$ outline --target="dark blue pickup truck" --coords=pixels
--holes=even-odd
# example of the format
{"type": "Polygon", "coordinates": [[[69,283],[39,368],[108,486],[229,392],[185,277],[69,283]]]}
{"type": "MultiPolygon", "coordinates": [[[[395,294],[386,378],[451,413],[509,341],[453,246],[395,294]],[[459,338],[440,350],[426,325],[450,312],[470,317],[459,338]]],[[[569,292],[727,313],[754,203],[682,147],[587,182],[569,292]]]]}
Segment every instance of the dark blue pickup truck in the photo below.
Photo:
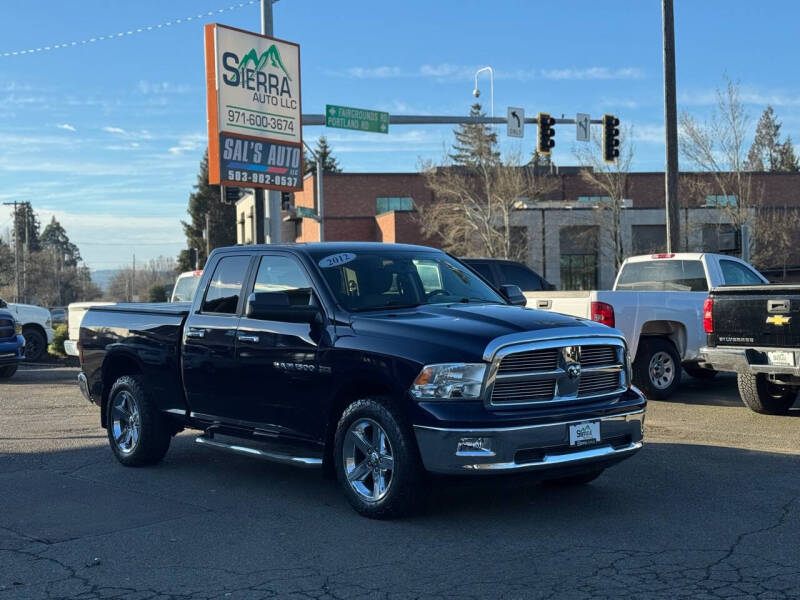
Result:
{"type": "Polygon", "coordinates": [[[0,379],[11,378],[16,372],[19,364],[24,358],[25,340],[21,333],[22,328],[11,312],[0,309],[0,379]]]}
{"type": "Polygon", "coordinates": [[[528,472],[564,483],[585,483],[641,447],[646,400],[630,383],[629,356],[620,332],[591,321],[523,308],[524,298],[515,285],[495,289],[462,262],[440,251],[420,246],[365,243],[326,243],[305,245],[239,246],[213,251],[191,304],[128,304],[92,307],[83,318],[78,339],[82,370],[78,380],[86,398],[99,405],[112,450],[123,465],[153,465],[165,455],[173,435],[185,428],[203,431],[196,441],[204,445],[304,467],[324,467],[337,476],[347,498],[356,510],[369,517],[389,517],[409,513],[424,499],[428,473],[473,475],[528,472]]]}

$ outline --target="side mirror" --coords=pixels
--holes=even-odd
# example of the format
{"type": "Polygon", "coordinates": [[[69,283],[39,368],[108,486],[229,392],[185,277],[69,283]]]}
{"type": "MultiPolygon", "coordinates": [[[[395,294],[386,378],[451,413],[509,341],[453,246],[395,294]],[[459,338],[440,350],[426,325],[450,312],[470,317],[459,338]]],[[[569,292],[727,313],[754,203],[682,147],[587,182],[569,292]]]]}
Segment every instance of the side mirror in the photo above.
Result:
{"type": "Polygon", "coordinates": [[[524,306],[527,304],[527,300],[518,286],[511,284],[505,284],[500,286],[500,290],[503,296],[514,306],[524,306]]]}
{"type": "Polygon", "coordinates": [[[246,305],[245,316],[252,319],[297,323],[306,323],[311,324],[321,320],[321,312],[318,307],[310,306],[291,306],[289,296],[286,292],[254,292],[248,298],[246,305]]]}
{"type": "Polygon", "coordinates": [[[8,307],[8,305],[6,301],[4,299],[0,298],[0,308],[2,308],[4,309],[8,307]]]}

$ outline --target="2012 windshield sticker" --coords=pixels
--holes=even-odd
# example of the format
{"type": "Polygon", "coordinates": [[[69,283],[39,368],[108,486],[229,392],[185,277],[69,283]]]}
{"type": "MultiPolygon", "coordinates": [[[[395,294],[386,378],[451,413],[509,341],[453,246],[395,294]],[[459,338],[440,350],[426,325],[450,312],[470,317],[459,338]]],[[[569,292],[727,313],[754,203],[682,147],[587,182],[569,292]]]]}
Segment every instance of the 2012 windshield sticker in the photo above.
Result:
{"type": "Polygon", "coordinates": [[[330,268],[339,266],[350,262],[356,259],[356,254],[352,253],[339,253],[337,254],[330,255],[320,260],[318,264],[322,268],[330,268]]]}

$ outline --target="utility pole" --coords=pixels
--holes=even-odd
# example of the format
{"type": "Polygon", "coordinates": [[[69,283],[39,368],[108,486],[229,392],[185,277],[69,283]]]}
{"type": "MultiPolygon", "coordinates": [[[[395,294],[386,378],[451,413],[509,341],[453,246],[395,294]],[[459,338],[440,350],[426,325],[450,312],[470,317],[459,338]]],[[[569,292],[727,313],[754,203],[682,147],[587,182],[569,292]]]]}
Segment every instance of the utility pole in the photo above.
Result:
{"type": "MultiPolygon", "coordinates": [[[[266,195],[264,190],[260,188],[255,188],[255,243],[281,243],[281,191],[269,190],[266,195]],[[265,233],[265,215],[269,220],[269,230],[265,233]],[[265,195],[268,204],[265,208],[265,195]]],[[[261,0],[261,34],[270,37],[274,37],[272,3],[277,0],[261,0]]]]}
{"type": "Polygon", "coordinates": [[[13,230],[14,252],[15,284],[15,302],[20,302],[20,280],[19,257],[18,215],[18,207],[19,203],[16,200],[12,202],[4,202],[3,205],[8,206],[13,206],[14,215],[13,218],[13,230]]]}
{"type": "Polygon", "coordinates": [[[676,93],[675,56],[673,0],[662,0],[663,42],[664,98],[666,145],[665,183],[666,223],[666,252],[679,251],[680,233],[678,183],[679,174],[676,93]]]}

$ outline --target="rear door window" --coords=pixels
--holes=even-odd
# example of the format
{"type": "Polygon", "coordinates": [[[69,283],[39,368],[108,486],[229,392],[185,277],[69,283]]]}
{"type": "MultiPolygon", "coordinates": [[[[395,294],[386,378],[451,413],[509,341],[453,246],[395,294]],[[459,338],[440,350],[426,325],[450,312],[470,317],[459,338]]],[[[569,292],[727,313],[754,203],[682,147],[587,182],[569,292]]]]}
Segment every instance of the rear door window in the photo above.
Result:
{"type": "Polygon", "coordinates": [[[721,260],[720,265],[722,272],[725,285],[757,285],[764,283],[753,271],[743,264],[730,260],[721,260]]]}
{"type": "Polygon", "coordinates": [[[201,312],[207,313],[236,314],[242,288],[249,264],[250,256],[224,256],[218,263],[213,274],[201,306],[201,312]]]}
{"type": "Polygon", "coordinates": [[[708,291],[705,271],[700,260],[655,260],[651,261],[627,263],[620,274],[616,287],[619,290],[662,291],[708,291]]]}
{"type": "Polygon", "coordinates": [[[542,289],[541,279],[536,274],[525,268],[519,265],[504,263],[500,263],[499,266],[502,277],[503,283],[517,285],[523,291],[538,291],[542,289]]]}
{"type": "Polygon", "coordinates": [[[493,284],[495,283],[492,275],[491,266],[489,263],[481,262],[469,262],[469,266],[476,271],[485,279],[493,284]]]}

